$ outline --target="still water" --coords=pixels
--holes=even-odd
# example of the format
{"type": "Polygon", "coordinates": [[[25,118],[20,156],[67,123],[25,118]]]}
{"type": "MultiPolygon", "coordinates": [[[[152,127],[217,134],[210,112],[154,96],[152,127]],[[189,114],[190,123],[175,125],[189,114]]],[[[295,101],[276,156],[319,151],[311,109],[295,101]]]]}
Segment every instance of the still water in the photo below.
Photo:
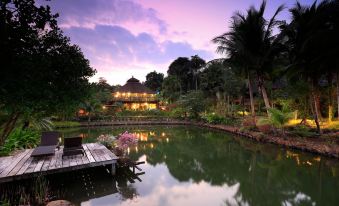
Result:
{"type": "Polygon", "coordinates": [[[179,206],[198,205],[206,206],[233,205],[339,205],[339,161],[297,151],[284,149],[273,145],[255,143],[240,137],[233,136],[227,133],[203,128],[180,126],[135,126],[133,127],[118,127],[82,128],[62,130],[64,137],[80,135],[84,137],[84,142],[95,142],[97,137],[101,134],[109,134],[116,135],[122,132],[127,131],[137,134],[139,138],[138,146],[129,149],[129,156],[134,160],[147,162],[140,166],[146,174],[139,175],[140,181],[121,174],[115,177],[108,174],[104,168],[76,171],[62,174],[48,176],[49,186],[55,199],[65,199],[77,205],[143,205],[152,206],[160,205],[164,206],[171,205],[179,206]]]}

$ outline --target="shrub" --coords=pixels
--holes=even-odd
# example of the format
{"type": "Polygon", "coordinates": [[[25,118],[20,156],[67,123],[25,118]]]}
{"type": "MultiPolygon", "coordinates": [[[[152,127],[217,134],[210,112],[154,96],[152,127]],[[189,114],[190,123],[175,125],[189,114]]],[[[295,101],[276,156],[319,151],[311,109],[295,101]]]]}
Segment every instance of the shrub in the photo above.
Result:
{"type": "Polygon", "coordinates": [[[185,118],[185,112],[183,108],[179,107],[175,108],[170,111],[170,117],[177,118],[177,119],[181,119],[185,118]]]}
{"type": "Polygon", "coordinates": [[[202,116],[202,119],[206,122],[212,124],[218,124],[231,125],[235,125],[237,122],[237,120],[233,118],[223,117],[218,115],[214,113],[209,113],[209,114],[202,116]]]}
{"type": "Polygon", "coordinates": [[[215,124],[222,124],[224,120],[224,117],[222,117],[213,113],[209,113],[211,114],[208,114],[202,117],[204,121],[208,122],[206,123],[215,124]]]}
{"type": "Polygon", "coordinates": [[[284,135],[284,127],[287,122],[292,118],[294,113],[292,112],[285,112],[281,110],[275,108],[271,108],[267,111],[269,112],[268,117],[260,118],[258,121],[258,125],[267,125],[267,124],[279,129],[281,129],[281,130],[284,135]]]}
{"type": "Polygon", "coordinates": [[[100,135],[97,139],[97,141],[98,141],[105,146],[110,149],[114,145],[115,137],[111,135],[105,134],[100,135]]]}
{"type": "Polygon", "coordinates": [[[59,128],[75,127],[77,127],[81,125],[79,122],[71,121],[56,121],[54,122],[53,123],[54,127],[59,128]]]}
{"type": "Polygon", "coordinates": [[[297,125],[293,127],[290,127],[290,133],[297,136],[302,137],[312,137],[316,135],[316,132],[313,132],[308,126],[304,125],[297,125]]]}
{"type": "Polygon", "coordinates": [[[0,148],[0,154],[2,155],[6,155],[12,151],[18,149],[33,148],[37,146],[39,144],[40,140],[40,134],[38,131],[30,129],[22,130],[18,128],[17,128],[9,135],[4,144],[2,148],[0,148]]]}

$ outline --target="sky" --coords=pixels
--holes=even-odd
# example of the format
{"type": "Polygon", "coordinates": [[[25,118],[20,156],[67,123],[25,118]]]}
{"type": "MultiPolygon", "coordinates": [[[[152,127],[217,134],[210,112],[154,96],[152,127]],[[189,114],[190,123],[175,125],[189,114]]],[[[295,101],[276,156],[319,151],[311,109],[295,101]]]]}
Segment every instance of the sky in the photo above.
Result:
{"type": "MultiPolygon", "coordinates": [[[[259,7],[261,1],[257,0],[52,0],[47,2],[40,0],[38,4],[49,4],[53,13],[59,13],[58,23],[66,36],[70,37],[72,43],[79,45],[86,58],[90,60],[90,65],[98,72],[89,81],[98,81],[98,77],[103,77],[111,84],[124,84],[132,75],[141,81],[145,81],[145,77],[149,72],[156,71],[166,74],[169,64],[179,57],[190,57],[194,55],[198,55],[207,61],[223,56],[215,52],[216,46],[210,41],[215,37],[228,31],[231,16],[237,11],[244,13],[252,5],[259,7]]],[[[270,18],[278,6],[284,3],[287,8],[295,4],[296,0],[268,0],[265,15],[270,18]]],[[[289,20],[289,12],[286,8],[277,18],[281,20],[289,20]]],[[[312,0],[299,0],[303,4],[311,4],[312,0]]]]}

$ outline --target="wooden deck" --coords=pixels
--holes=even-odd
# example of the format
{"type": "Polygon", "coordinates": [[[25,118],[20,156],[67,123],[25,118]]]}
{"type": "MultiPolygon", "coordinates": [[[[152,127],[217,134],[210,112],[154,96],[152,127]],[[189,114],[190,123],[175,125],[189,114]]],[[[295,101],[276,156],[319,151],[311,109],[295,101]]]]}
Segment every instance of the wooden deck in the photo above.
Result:
{"type": "Polygon", "coordinates": [[[85,155],[66,156],[62,159],[63,147],[56,151],[54,156],[42,157],[32,157],[30,156],[34,149],[27,149],[22,151],[18,153],[13,156],[4,157],[0,158],[0,183],[5,182],[11,181],[19,179],[28,178],[39,175],[55,173],[81,169],[90,167],[103,166],[110,165],[113,173],[115,168],[118,157],[109,150],[104,146],[100,144],[96,143],[91,143],[87,144],[82,144],[85,151],[85,155]]]}

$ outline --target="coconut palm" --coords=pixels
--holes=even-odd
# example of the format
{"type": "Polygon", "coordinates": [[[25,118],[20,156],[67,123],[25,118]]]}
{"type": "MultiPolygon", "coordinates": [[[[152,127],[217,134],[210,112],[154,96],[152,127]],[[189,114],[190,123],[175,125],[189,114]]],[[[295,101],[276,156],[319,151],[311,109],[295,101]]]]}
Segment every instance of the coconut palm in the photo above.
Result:
{"type": "Polygon", "coordinates": [[[316,0],[311,6],[304,6],[297,2],[293,9],[289,9],[293,19],[290,24],[283,27],[283,33],[287,38],[286,44],[289,50],[289,58],[291,62],[288,68],[288,74],[302,78],[308,82],[311,88],[310,93],[315,122],[319,133],[321,133],[321,130],[319,122],[320,117],[319,104],[320,93],[319,90],[319,80],[324,77],[324,75],[334,76],[338,69],[339,62],[337,56],[339,52],[338,30],[339,16],[339,1],[325,0],[317,4],[316,0]]]}
{"type": "Polygon", "coordinates": [[[229,57],[231,62],[237,66],[237,68],[241,68],[248,78],[251,99],[252,115],[254,112],[254,106],[252,93],[250,85],[253,74],[257,79],[259,89],[262,94],[265,104],[267,110],[271,107],[270,104],[264,82],[268,78],[270,73],[273,69],[274,63],[281,53],[283,36],[279,35],[275,35],[273,31],[279,24],[280,22],[276,20],[277,15],[284,9],[283,5],[279,6],[270,20],[265,20],[264,15],[266,5],[266,1],[263,1],[258,11],[255,7],[248,8],[246,15],[244,15],[238,12],[232,17],[232,23],[229,32],[223,34],[213,39],[214,43],[218,44],[217,52],[227,54],[229,57]]]}

